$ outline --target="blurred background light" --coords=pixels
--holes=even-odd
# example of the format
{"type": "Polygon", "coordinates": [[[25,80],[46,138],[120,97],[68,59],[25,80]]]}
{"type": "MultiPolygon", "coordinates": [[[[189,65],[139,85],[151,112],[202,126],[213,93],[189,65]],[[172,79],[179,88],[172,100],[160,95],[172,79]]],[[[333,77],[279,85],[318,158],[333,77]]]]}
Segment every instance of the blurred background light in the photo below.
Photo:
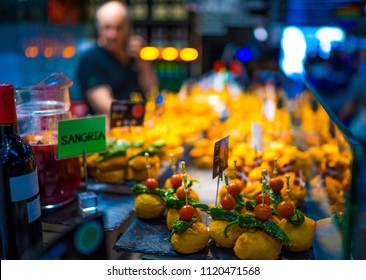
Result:
{"type": "Polygon", "coordinates": [[[345,36],[344,32],[341,28],[337,27],[321,27],[316,31],[315,36],[319,41],[338,42],[343,42],[345,38],[345,36]]]}
{"type": "Polygon", "coordinates": [[[180,52],[180,59],[184,61],[193,61],[197,59],[199,55],[197,50],[193,48],[183,48],[180,52]]]}
{"type": "Polygon", "coordinates": [[[26,46],[25,52],[25,56],[28,58],[34,58],[38,56],[39,52],[39,50],[37,46],[28,46],[27,48],[26,46]]]}
{"type": "Polygon", "coordinates": [[[332,49],[332,43],[337,42],[344,42],[345,38],[345,36],[344,32],[341,28],[337,27],[320,27],[315,33],[314,37],[319,40],[319,56],[324,59],[328,59],[330,55],[330,53],[332,49]]]}
{"type": "Polygon", "coordinates": [[[140,52],[140,58],[147,61],[151,61],[156,60],[159,56],[159,49],[155,47],[149,46],[142,48],[140,52]]]}
{"type": "Polygon", "coordinates": [[[298,75],[302,75],[304,72],[304,61],[306,57],[306,43],[305,38],[303,32],[299,28],[295,27],[286,27],[283,32],[281,42],[282,52],[282,56],[280,60],[280,66],[281,68],[287,76],[298,75]]]}
{"type": "Polygon", "coordinates": [[[250,61],[252,59],[253,55],[251,50],[247,48],[239,48],[236,52],[236,56],[240,61],[245,62],[250,61]]]}
{"type": "Polygon", "coordinates": [[[254,32],[254,37],[259,41],[263,42],[267,40],[268,38],[268,34],[267,30],[263,27],[257,27],[256,29],[255,27],[253,34],[254,32]]]}
{"type": "Polygon", "coordinates": [[[72,58],[76,53],[76,48],[73,46],[67,46],[63,48],[62,53],[62,57],[65,58],[72,58]]]}
{"type": "Polygon", "coordinates": [[[178,58],[178,50],[176,48],[172,47],[167,47],[162,50],[162,58],[167,61],[172,61],[178,58]]]}
{"type": "Polygon", "coordinates": [[[49,46],[45,47],[45,48],[43,52],[44,57],[47,58],[51,58],[54,54],[54,47],[49,46]]]}

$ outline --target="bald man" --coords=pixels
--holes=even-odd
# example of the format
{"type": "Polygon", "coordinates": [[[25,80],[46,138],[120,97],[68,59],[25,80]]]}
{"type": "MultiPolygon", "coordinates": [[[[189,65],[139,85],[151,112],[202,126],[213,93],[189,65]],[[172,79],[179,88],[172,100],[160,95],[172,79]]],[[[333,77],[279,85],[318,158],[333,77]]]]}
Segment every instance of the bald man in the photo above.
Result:
{"type": "Polygon", "coordinates": [[[98,35],[96,46],[86,52],[81,58],[77,72],[80,87],[87,103],[91,114],[109,114],[111,104],[113,100],[130,100],[131,93],[138,92],[143,96],[156,86],[158,82],[151,63],[140,59],[139,52],[143,45],[143,39],[139,36],[131,35],[131,24],[127,6],[121,2],[115,1],[110,1],[100,6],[96,13],[96,27],[98,35]]]}

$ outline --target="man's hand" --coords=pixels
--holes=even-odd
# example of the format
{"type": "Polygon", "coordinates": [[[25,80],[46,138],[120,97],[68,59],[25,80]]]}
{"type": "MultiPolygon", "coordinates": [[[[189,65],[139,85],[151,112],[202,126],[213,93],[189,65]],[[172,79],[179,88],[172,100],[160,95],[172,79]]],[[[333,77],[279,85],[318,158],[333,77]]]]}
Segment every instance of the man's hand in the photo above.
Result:
{"type": "Polygon", "coordinates": [[[140,51],[145,44],[144,40],[141,36],[135,35],[131,35],[133,36],[130,36],[127,46],[127,52],[128,56],[134,58],[138,59],[140,51]]]}

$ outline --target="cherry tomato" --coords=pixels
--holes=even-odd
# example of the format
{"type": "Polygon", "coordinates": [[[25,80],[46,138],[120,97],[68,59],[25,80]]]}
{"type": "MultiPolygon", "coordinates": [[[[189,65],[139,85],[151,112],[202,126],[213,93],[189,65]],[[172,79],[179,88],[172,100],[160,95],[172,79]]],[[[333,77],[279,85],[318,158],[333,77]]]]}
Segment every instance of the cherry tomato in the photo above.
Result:
{"type": "Polygon", "coordinates": [[[150,190],[154,190],[154,189],[158,188],[159,184],[157,180],[154,178],[149,178],[147,179],[146,179],[145,183],[146,187],[150,190]]]}
{"type": "Polygon", "coordinates": [[[271,207],[266,204],[259,204],[255,207],[254,211],[255,217],[260,220],[265,221],[269,220],[269,219],[272,215],[272,211],[271,207]]]}
{"type": "MultiPolygon", "coordinates": [[[[268,194],[265,194],[264,200],[264,204],[269,205],[270,205],[272,201],[271,200],[271,199],[268,194]]],[[[256,201],[257,206],[258,204],[262,204],[262,194],[258,194],[260,195],[257,195],[256,199],[255,199],[256,201]]]]}
{"type": "Polygon", "coordinates": [[[291,201],[283,201],[279,203],[277,207],[277,211],[280,216],[287,219],[294,215],[295,211],[295,207],[291,201]]]}
{"type": "MultiPolygon", "coordinates": [[[[185,189],[184,186],[179,186],[181,187],[177,188],[176,192],[175,192],[177,197],[180,199],[185,199],[186,197],[185,189]]],[[[188,195],[190,190],[188,188],[187,197],[188,195]]]]}
{"type": "Polygon", "coordinates": [[[172,186],[172,187],[177,188],[179,188],[182,184],[183,181],[182,176],[181,174],[173,174],[170,178],[170,182],[172,186]]]}
{"type": "Polygon", "coordinates": [[[229,182],[228,191],[229,194],[233,196],[236,196],[240,194],[241,193],[241,189],[242,189],[240,185],[235,181],[233,181],[233,180],[229,182]]]}
{"type": "Polygon", "coordinates": [[[189,205],[185,205],[180,209],[179,213],[180,219],[187,222],[191,221],[195,213],[195,210],[193,206],[189,205]]]}
{"type": "Polygon", "coordinates": [[[284,183],[282,179],[280,178],[271,178],[269,184],[272,190],[277,193],[280,192],[284,185],[284,183]]]}
{"type": "Polygon", "coordinates": [[[236,203],[235,199],[231,196],[229,195],[225,195],[227,196],[222,197],[221,201],[221,205],[223,209],[230,211],[234,209],[235,209],[236,203]]]}

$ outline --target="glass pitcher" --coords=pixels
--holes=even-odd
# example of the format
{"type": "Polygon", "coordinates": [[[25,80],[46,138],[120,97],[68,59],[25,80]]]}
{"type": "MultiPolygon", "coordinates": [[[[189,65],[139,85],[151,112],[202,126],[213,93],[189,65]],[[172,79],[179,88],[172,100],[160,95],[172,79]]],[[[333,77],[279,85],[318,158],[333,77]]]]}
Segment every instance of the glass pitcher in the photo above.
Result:
{"type": "Polygon", "coordinates": [[[42,209],[52,209],[66,204],[72,201],[81,182],[81,164],[78,157],[63,159],[57,159],[57,147],[58,121],[71,119],[69,89],[73,83],[65,74],[53,74],[35,86],[16,88],[16,102],[18,121],[19,133],[32,147],[36,155],[41,205],[42,209]]]}

